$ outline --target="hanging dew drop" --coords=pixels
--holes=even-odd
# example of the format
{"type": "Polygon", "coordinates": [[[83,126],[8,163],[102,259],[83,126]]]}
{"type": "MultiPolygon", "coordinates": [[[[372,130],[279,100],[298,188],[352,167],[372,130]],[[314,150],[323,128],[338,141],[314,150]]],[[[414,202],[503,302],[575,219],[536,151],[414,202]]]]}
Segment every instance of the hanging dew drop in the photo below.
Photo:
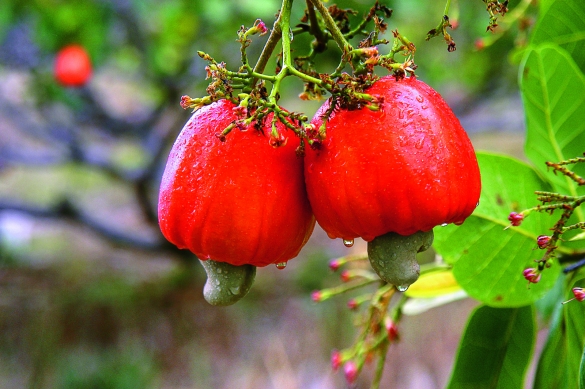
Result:
{"type": "Polygon", "coordinates": [[[276,263],[276,268],[280,270],[285,269],[287,265],[287,262],[278,262],[280,263],[276,263]]]}
{"type": "Polygon", "coordinates": [[[346,247],[352,247],[354,244],[354,240],[352,239],[345,239],[344,238],[343,243],[346,247]]]}
{"type": "Polygon", "coordinates": [[[401,285],[396,287],[398,291],[402,292],[406,292],[408,290],[408,286],[406,285],[401,285]]]}

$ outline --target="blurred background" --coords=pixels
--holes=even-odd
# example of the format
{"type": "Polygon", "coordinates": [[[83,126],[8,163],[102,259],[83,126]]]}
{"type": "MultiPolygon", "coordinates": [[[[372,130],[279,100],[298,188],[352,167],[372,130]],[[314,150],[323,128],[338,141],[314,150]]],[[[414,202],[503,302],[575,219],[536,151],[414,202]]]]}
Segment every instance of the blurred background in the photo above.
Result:
{"type": "MultiPolygon", "coordinates": [[[[366,251],[363,241],[348,249],[339,241],[330,241],[319,228],[299,256],[282,271],[272,267],[259,269],[251,294],[236,305],[224,308],[211,307],[201,298],[205,274],[194,256],[167,243],[158,231],[156,209],[159,181],[170,147],[190,113],[179,108],[180,95],[205,96],[205,62],[195,54],[200,49],[235,70],[240,62],[236,32],[241,25],[251,26],[258,17],[270,27],[281,2],[277,0],[77,0],[5,0],[0,3],[0,388],[85,388],[115,389],[148,388],[188,389],[209,388],[346,388],[343,374],[330,371],[330,352],[351,345],[356,334],[351,313],[346,307],[347,296],[317,304],[311,302],[310,291],[338,283],[338,277],[327,269],[329,258],[366,251]],[[88,83],[80,88],[65,88],[56,82],[53,71],[56,53],[66,44],[81,44],[90,55],[94,71],[88,83]]],[[[452,34],[458,49],[450,54],[441,38],[425,41],[426,33],[440,22],[445,4],[427,0],[385,1],[395,12],[389,20],[389,30],[397,28],[417,46],[417,75],[440,92],[455,110],[477,149],[498,151],[522,157],[523,115],[517,84],[517,47],[525,37],[514,26],[482,50],[476,50],[476,39],[495,39],[485,32],[489,19],[482,2],[452,1],[451,20],[459,22],[452,34]]],[[[442,388],[448,379],[458,341],[475,301],[463,300],[418,315],[405,317],[400,326],[401,341],[390,348],[382,388],[442,388]]],[[[302,84],[292,78],[285,81],[281,104],[289,110],[304,111],[310,117],[321,103],[299,101],[302,84]]],[[[337,1],[337,5],[364,13],[372,6],[370,0],[337,1]]],[[[319,56],[320,71],[333,72],[340,52],[319,56]]],[[[267,38],[256,37],[248,53],[253,63],[267,38]]],[[[294,42],[295,53],[304,54],[311,40],[299,35],[294,42]]],[[[356,387],[367,387],[372,368],[367,366],[356,387]]],[[[294,4],[294,21],[301,18],[305,3],[299,0],[294,4]]]]}

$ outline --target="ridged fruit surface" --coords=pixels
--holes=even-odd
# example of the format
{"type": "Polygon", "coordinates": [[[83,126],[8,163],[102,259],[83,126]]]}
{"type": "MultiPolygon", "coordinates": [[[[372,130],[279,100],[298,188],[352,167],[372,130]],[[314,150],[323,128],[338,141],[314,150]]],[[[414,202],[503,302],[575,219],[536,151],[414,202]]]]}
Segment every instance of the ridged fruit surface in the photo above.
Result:
{"type": "MultiPolygon", "coordinates": [[[[307,151],[305,162],[305,176],[309,198],[317,221],[330,237],[348,240],[360,237],[368,241],[389,232],[410,235],[418,231],[429,231],[435,226],[447,223],[462,223],[475,209],[479,199],[481,186],[479,169],[471,142],[455,115],[439,94],[423,82],[412,77],[397,81],[392,77],[383,77],[365,92],[384,100],[378,112],[365,108],[357,110],[336,109],[326,123],[326,137],[320,149],[307,151]]],[[[315,115],[312,123],[318,128],[330,104],[328,100],[315,115]]]]}
{"type": "Polygon", "coordinates": [[[278,130],[287,137],[286,145],[274,149],[269,143],[271,117],[267,118],[261,132],[251,125],[245,132],[235,128],[227,136],[225,142],[221,142],[216,135],[236,119],[233,109],[234,104],[226,100],[221,100],[197,110],[185,125],[172,148],[162,179],[159,196],[158,212],[161,231],[168,240],[180,248],[189,249],[202,260],[212,259],[237,266],[248,264],[259,266],[285,262],[297,255],[310,236],[315,222],[307,197],[303,175],[303,159],[297,156],[295,152],[300,140],[289,130],[279,123],[278,130]]]}
{"type": "Polygon", "coordinates": [[[57,54],[55,61],[54,74],[57,81],[64,86],[71,87],[77,87],[85,85],[89,80],[92,74],[92,65],[88,54],[82,46],[76,45],[70,45],[61,49],[57,54]]]}

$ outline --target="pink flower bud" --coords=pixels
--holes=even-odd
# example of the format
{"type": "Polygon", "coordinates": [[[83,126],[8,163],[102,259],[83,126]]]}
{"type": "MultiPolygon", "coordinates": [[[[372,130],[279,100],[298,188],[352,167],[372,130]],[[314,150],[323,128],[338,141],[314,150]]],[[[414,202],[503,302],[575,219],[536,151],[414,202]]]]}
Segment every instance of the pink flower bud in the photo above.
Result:
{"type": "Polygon", "coordinates": [[[358,304],[356,300],[352,298],[353,299],[348,300],[347,305],[350,310],[356,310],[358,308],[358,304]]]}
{"type": "Polygon", "coordinates": [[[353,360],[347,361],[344,366],[344,372],[346,380],[349,384],[353,384],[357,379],[359,371],[358,370],[356,363],[353,360]]]}
{"type": "Polygon", "coordinates": [[[257,19],[255,23],[255,27],[257,28],[260,33],[260,35],[262,35],[266,34],[268,30],[265,24],[261,19],[257,19]]]}
{"type": "Polygon", "coordinates": [[[580,301],[580,302],[585,300],[585,291],[583,288],[579,287],[576,287],[572,289],[572,291],[574,295],[576,300],[580,301]]]}
{"type": "Polygon", "coordinates": [[[311,299],[315,302],[320,302],[322,298],[322,296],[321,291],[317,290],[311,293],[311,299]]]}
{"type": "Polygon", "coordinates": [[[385,326],[387,333],[389,342],[390,341],[391,342],[397,339],[398,337],[398,329],[395,323],[390,318],[386,318],[385,322],[385,326]]]}
{"type": "Polygon", "coordinates": [[[341,272],[340,277],[342,282],[347,282],[351,280],[351,273],[349,270],[345,270],[341,272]]]}
{"type": "Polygon", "coordinates": [[[532,268],[528,268],[523,271],[523,275],[526,280],[530,283],[538,283],[541,277],[541,273],[536,269],[532,268]]]}
{"type": "Polygon", "coordinates": [[[337,271],[341,265],[339,260],[338,259],[334,259],[329,262],[329,268],[333,271],[337,271]]]}
{"type": "Polygon", "coordinates": [[[540,249],[546,249],[549,244],[551,237],[549,236],[543,235],[541,235],[537,237],[537,244],[540,249]]]}
{"type": "Polygon", "coordinates": [[[508,219],[511,223],[512,226],[519,226],[522,222],[524,218],[524,215],[520,213],[512,212],[511,212],[508,218],[508,219]]]}
{"type": "Polygon", "coordinates": [[[331,365],[333,370],[336,371],[340,368],[343,362],[342,356],[341,353],[337,350],[333,350],[331,357],[331,365]]]}
{"type": "Polygon", "coordinates": [[[183,109],[187,109],[191,107],[192,103],[192,99],[189,96],[185,95],[181,97],[181,101],[180,104],[183,109]]]}

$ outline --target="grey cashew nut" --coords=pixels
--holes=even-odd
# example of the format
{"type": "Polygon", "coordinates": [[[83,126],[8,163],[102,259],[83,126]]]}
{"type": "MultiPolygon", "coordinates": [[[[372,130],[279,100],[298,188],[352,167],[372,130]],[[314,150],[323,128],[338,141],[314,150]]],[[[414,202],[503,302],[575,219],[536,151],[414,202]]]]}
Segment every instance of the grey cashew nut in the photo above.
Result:
{"type": "Polygon", "coordinates": [[[205,300],[211,305],[220,306],[225,306],[234,304],[247,294],[254,282],[256,271],[256,267],[252,265],[235,266],[224,262],[219,262],[212,260],[200,261],[207,274],[207,280],[204,286],[203,292],[205,300]]]}
{"type": "Polygon", "coordinates": [[[377,237],[368,243],[367,251],[371,266],[382,280],[394,285],[400,290],[404,291],[409,286],[417,280],[420,274],[420,267],[416,259],[416,254],[426,250],[431,247],[434,236],[432,230],[427,232],[420,231],[408,236],[404,236],[391,232],[381,236],[377,237]]]}

